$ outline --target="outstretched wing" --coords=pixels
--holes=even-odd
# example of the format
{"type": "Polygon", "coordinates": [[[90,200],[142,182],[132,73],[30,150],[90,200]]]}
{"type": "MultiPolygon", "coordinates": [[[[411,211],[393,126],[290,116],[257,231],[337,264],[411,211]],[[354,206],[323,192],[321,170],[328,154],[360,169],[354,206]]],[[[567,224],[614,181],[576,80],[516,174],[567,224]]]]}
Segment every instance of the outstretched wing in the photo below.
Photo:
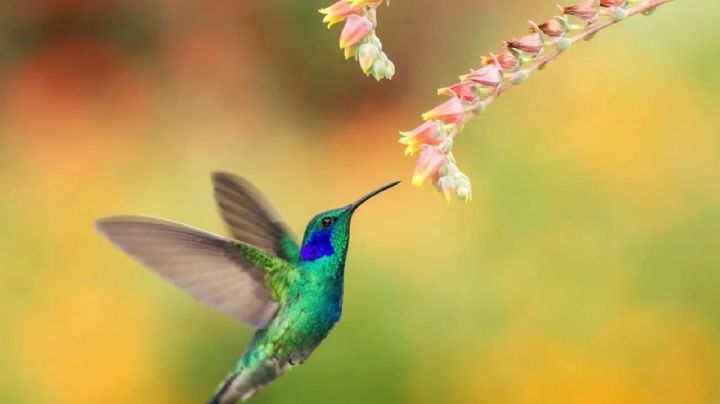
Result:
{"type": "Polygon", "coordinates": [[[215,197],[222,217],[228,227],[234,239],[252,245],[295,264],[298,260],[299,248],[294,237],[277,213],[253,185],[248,181],[233,174],[221,172],[215,172],[212,176],[215,197]]]}
{"type": "MultiPolygon", "coordinates": [[[[195,228],[159,219],[135,216],[117,216],[100,219],[96,223],[98,230],[120,249],[161,276],[184,290],[203,303],[257,329],[265,328],[276,312],[278,304],[273,298],[273,293],[266,285],[265,280],[271,265],[265,263],[259,268],[257,254],[264,255],[256,249],[195,228]]],[[[284,261],[274,258],[273,264],[283,266],[284,261]]],[[[269,260],[274,257],[262,256],[269,260]]]]}

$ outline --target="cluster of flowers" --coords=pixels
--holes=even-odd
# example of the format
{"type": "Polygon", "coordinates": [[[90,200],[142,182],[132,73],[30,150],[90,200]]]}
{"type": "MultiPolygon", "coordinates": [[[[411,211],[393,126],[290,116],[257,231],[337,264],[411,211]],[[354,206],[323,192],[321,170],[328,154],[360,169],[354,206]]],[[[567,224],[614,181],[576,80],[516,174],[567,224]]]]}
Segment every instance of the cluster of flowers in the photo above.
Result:
{"type": "Polygon", "coordinates": [[[401,132],[400,143],[406,145],[405,154],[410,155],[420,152],[412,181],[414,185],[419,186],[429,179],[448,201],[454,195],[467,202],[472,198],[470,179],[459,170],[452,153],[453,140],[467,121],[480,113],[504,91],[527,80],[531,73],[543,67],[578,40],[591,38],[594,33],[639,12],[646,13],[669,0],[585,0],[578,4],[560,8],[562,14],[540,24],[531,21],[529,33],[522,37],[503,42],[504,50],[498,54],[490,54],[482,59],[482,67],[459,77],[461,82],[438,90],[438,94],[451,97],[447,101],[422,115],[423,124],[409,132],[401,132]],[[641,3],[635,7],[630,3],[641,3]]]}
{"type": "Polygon", "coordinates": [[[377,8],[383,3],[389,3],[389,0],[340,0],[331,6],[318,11],[325,15],[323,22],[328,23],[328,28],[337,23],[344,22],[344,26],[340,36],[339,44],[345,55],[345,59],[355,58],[366,75],[371,75],[379,81],[383,79],[392,79],[395,73],[395,66],[383,51],[381,43],[375,32],[377,25],[377,8]]]}

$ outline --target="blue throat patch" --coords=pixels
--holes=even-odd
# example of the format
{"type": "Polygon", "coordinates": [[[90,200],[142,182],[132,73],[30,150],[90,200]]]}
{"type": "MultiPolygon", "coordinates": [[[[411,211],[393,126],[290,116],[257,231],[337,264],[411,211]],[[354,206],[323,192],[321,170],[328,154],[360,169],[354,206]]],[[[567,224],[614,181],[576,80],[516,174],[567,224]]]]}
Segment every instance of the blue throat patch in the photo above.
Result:
{"type": "Polygon", "coordinates": [[[319,231],[311,235],[309,241],[301,248],[300,255],[301,259],[305,261],[313,261],[322,257],[333,255],[335,251],[332,245],[331,240],[332,229],[319,231]]]}

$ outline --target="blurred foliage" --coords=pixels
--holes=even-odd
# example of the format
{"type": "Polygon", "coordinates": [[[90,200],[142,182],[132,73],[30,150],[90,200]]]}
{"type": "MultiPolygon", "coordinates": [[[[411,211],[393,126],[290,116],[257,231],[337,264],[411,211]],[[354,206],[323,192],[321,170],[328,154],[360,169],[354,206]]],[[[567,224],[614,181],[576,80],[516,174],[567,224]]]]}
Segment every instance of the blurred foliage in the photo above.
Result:
{"type": "MultiPolygon", "coordinates": [[[[435,1],[393,2],[382,14],[381,34],[398,67],[397,79],[378,87],[337,55],[337,34],[326,30],[317,11],[327,2],[154,1],[12,0],[0,3],[0,181],[5,191],[0,201],[0,337],[0,403],[197,403],[206,399],[243,350],[251,331],[205,308],[140,268],[94,233],[92,219],[113,213],[140,213],[170,218],[214,231],[223,231],[210,194],[209,171],[223,169],[243,174],[265,190],[298,233],[315,212],[343,204],[379,184],[411,174],[413,161],[403,158],[396,131],[413,126],[418,114],[440,101],[433,89],[447,84],[502,40],[524,31],[524,21],[550,15],[554,4],[541,2],[435,1]]],[[[720,403],[720,146],[717,90],[720,79],[719,24],[720,4],[713,0],[671,3],[649,18],[633,19],[576,48],[521,87],[509,92],[458,138],[457,155],[475,182],[475,201],[448,207],[429,189],[399,188],[365,206],[355,221],[348,265],[344,319],[306,365],[281,378],[253,401],[259,403],[400,403],[720,403]]]]}

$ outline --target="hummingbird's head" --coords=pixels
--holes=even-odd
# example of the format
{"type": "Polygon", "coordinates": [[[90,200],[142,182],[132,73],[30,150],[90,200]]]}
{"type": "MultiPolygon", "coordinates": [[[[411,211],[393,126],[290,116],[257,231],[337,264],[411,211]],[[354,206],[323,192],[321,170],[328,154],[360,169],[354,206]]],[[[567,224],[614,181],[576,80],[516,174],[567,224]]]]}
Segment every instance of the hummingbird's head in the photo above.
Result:
{"type": "Polygon", "coordinates": [[[311,219],[306,228],[300,253],[300,257],[302,261],[314,261],[321,258],[335,256],[336,253],[345,254],[349,241],[350,222],[353,214],[358,207],[374,196],[398,184],[401,181],[395,181],[379,188],[362,197],[351,204],[343,207],[326,211],[317,215],[311,219]]]}

